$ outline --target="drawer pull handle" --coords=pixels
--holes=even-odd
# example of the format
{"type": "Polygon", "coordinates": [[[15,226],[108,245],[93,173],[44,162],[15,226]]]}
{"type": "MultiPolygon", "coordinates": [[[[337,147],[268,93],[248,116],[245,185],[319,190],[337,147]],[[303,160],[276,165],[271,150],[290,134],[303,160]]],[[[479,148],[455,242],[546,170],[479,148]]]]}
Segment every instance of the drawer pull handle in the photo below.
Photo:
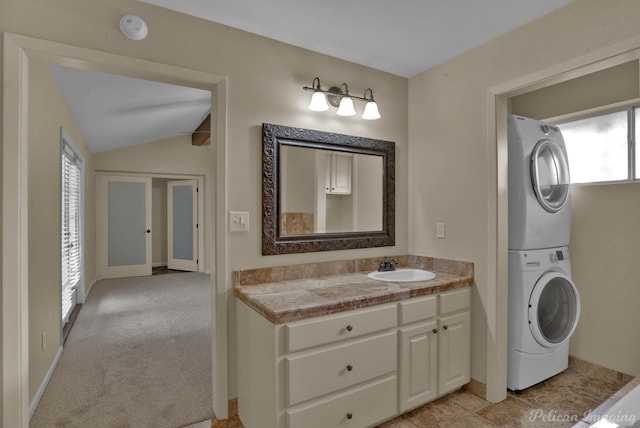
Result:
{"type": "Polygon", "coordinates": [[[448,326],[446,325],[444,325],[443,328],[444,330],[448,330],[448,326]]]}
{"type": "Polygon", "coordinates": [[[347,365],[346,370],[350,372],[353,370],[353,366],[351,365],[347,365]]]}
{"type": "Polygon", "coordinates": [[[431,331],[435,334],[437,334],[437,331],[439,331],[435,328],[431,331]]]}
{"type": "Polygon", "coordinates": [[[351,420],[353,418],[353,414],[351,413],[347,413],[346,418],[347,416],[347,419],[351,420]]]}
{"type": "Polygon", "coordinates": [[[353,326],[351,325],[347,325],[346,329],[347,331],[351,331],[353,330],[353,326]]]}

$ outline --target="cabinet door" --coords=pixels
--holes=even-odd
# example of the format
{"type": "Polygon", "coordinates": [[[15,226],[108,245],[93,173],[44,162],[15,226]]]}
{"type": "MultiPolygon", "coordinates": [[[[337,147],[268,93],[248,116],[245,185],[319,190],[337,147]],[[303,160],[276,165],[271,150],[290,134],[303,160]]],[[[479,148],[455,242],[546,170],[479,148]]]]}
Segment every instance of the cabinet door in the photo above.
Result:
{"type": "Polygon", "coordinates": [[[470,312],[465,312],[456,315],[440,318],[438,330],[438,338],[439,354],[438,358],[439,366],[439,380],[438,387],[439,395],[442,395],[460,387],[470,381],[470,312]]]}
{"type": "Polygon", "coordinates": [[[400,367],[399,390],[399,401],[400,411],[404,412],[419,406],[437,397],[437,339],[438,333],[436,320],[416,326],[399,329],[400,341],[400,367]]]}
{"type": "Polygon", "coordinates": [[[335,194],[351,194],[352,170],[352,155],[348,154],[337,154],[333,153],[329,155],[330,157],[330,184],[328,193],[335,194]]]}

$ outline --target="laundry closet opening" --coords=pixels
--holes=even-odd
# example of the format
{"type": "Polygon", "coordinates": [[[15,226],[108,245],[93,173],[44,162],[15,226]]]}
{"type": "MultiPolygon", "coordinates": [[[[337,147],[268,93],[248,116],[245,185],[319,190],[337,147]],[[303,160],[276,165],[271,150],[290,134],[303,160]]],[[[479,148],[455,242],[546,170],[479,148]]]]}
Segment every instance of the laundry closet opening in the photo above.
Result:
{"type": "MultiPolygon", "coordinates": [[[[635,337],[634,326],[640,322],[640,316],[634,304],[640,297],[640,291],[634,282],[629,280],[637,269],[637,243],[640,236],[636,221],[640,215],[640,200],[637,196],[640,186],[637,175],[630,173],[626,180],[571,185],[571,223],[568,250],[571,255],[571,276],[580,295],[581,316],[571,340],[569,355],[627,374],[634,374],[640,371],[640,352],[628,346],[629,337],[635,337]]],[[[600,69],[580,76],[522,93],[509,98],[509,113],[545,122],[551,126],[626,110],[640,103],[640,51],[635,50],[603,61],[600,69]]],[[[627,135],[636,136],[632,125],[621,131],[622,142],[605,136],[611,125],[602,121],[599,126],[593,126],[593,136],[572,142],[575,159],[569,150],[569,162],[581,162],[580,166],[595,171],[609,157],[614,155],[617,145],[622,145],[621,175],[625,177],[636,159],[632,151],[626,151],[627,135]],[[592,160],[600,162],[588,164],[592,160]]]]}

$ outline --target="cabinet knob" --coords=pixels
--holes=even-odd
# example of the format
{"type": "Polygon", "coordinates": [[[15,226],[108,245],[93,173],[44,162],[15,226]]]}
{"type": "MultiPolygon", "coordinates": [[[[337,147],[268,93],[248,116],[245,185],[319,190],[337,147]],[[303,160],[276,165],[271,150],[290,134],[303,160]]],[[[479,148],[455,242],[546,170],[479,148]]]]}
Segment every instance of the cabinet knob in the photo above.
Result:
{"type": "Polygon", "coordinates": [[[437,334],[437,331],[439,331],[435,328],[431,331],[435,334],[437,334]]]}
{"type": "Polygon", "coordinates": [[[347,413],[346,418],[347,416],[347,419],[351,420],[353,418],[353,414],[351,413],[347,413]]]}
{"type": "Polygon", "coordinates": [[[351,325],[347,325],[346,329],[347,331],[351,331],[353,330],[353,326],[351,325]]]}
{"type": "Polygon", "coordinates": [[[350,372],[353,370],[353,366],[351,365],[347,365],[346,370],[350,372]]]}
{"type": "Polygon", "coordinates": [[[444,330],[447,330],[448,328],[447,324],[446,326],[445,324],[443,327],[444,330]]]}

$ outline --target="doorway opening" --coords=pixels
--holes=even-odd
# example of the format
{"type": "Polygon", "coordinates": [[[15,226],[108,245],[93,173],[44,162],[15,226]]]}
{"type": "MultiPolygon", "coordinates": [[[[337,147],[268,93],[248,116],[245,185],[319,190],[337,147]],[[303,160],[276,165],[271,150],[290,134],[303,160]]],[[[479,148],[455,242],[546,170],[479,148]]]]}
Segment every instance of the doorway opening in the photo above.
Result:
{"type": "MultiPolygon", "coordinates": [[[[208,199],[211,203],[212,235],[217,243],[208,257],[216,272],[211,279],[212,300],[211,304],[212,320],[213,380],[213,410],[219,418],[227,418],[228,396],[227,392],[226,323],[227,270],[225,222],[226,200],[226,77],[204,72],[71,46],[28,37],[5,33],[3,55],[5,83],[3,118],[3,159],[5,167],[3,173],[3,245],[15,251],[3,251],[3,297],[2,301],[3,375],[5,390],[13,393],[3,395],[3,418],[5,424],[18,427],[28,427],[30,405],[33,392],[29,390],[29,337],[40,337],[29,329],[29,205],[20,202],[28,200],[29,145],[28,132],[30,122],[34,122],[39,118],[30,116],[28,105],[30,90],[29,67],[32,62],[38,61],[119,74],[133,77],[211,90],[212,134],[212,148],[207,158],[215,185],[207,186],[208,199]]],[[[34,314],[37,308],[30,308],[34,314]]]]}

